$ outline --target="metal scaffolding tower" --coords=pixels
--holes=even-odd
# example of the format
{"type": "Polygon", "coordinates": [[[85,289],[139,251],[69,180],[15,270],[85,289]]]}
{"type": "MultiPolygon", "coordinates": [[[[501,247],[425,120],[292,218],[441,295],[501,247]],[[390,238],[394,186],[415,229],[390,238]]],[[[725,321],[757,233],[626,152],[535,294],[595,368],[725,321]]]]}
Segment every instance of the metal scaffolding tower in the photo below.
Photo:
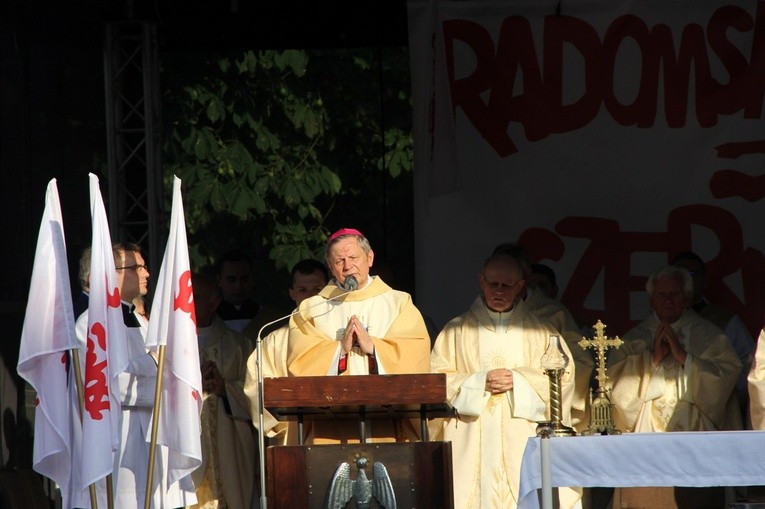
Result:
{"type": "Polygon", "coordinates": [[[149,262],[158,267],[162,257],[165,237],[164,226],[160,126],[159,65],[156,26],[152,23],[133,21],[107,24],[104,54],[108,172],[108,211],[112,240],[138,243],[146,252],[149,262]]]}

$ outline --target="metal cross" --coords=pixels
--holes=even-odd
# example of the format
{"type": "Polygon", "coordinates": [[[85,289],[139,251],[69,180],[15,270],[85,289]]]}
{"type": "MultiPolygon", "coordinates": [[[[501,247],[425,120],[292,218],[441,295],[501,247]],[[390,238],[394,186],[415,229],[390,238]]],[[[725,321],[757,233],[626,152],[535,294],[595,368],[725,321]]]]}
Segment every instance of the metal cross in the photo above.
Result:
{"type": "Polygon", "coordinates": [[[618,348],[624,343],[618,336],[610,339],[603,334],[606,327],[599,319],[594,326],[596,331],[596,335],[594,339],[589,340],[583,337],[577,344],[583,349],[592,348],[596,352],[597,372],[596,380],[599,382],[599,386],[604,387],[607,380],[606,371],[606,350],[611,347],[618,348]]]}

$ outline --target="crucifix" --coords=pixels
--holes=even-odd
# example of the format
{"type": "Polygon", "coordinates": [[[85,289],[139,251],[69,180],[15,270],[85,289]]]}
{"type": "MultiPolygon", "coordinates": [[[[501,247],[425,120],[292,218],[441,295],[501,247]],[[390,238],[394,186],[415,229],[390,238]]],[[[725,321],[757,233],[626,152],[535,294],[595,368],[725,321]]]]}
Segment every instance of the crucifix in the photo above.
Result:
{"type": "Polygon", "coordinates": [[[595,399],[593,399],[592,389],[590,389],[589,400],[591,413],[589,428],[581,433],[584,435],[593,435],[598,434],[617,435],[622,433],[614,427],[611,410],[612,406],[609,396],[610,390],[606,388],[607,377],[606,372],[606,349],[611,348],[618,348],[624,343],[619,337],[609,338],[603,333],[606,327],[599,319],[594,326],[597,335],[592,339],[583,338],[577,344],[583,349],[592,348],[595,352],[598,387],[596,391],[595,399]]]}

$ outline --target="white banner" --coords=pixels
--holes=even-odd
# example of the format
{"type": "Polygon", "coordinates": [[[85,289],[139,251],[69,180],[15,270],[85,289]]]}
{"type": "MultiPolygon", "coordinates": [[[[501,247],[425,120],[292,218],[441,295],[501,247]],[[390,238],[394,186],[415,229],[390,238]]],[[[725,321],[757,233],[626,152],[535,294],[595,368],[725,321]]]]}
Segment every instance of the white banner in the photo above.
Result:
{"type": "Polygon", "coordinates": [[[121,439],[121,407],[118,375],[126,370],[128,363],[127,342],[119,287],[107,218],[97,176],[91,173],[89,177],[90,201],[92,224],[92,235],[88,309],[87,348],[84,358],[84,411],[82,415],[82,430],[81,459],[82,485],[77,487],[84,490],[91,484],[113,473],[114,463],[113,452],[119,450],[121,439]]]}
{"type": "MultiPolygon", "coordinates": [[[[166,470],[167,486],[195,471],[202,463],[200,416],[202,407],[202,387],[196,326],[196,314],[193,297],[193,292],[180,179],[174,176],[170,229],[157,284],[146,342],[147,347],[166,346],[157,442],[169,448],[166,470]]],[[[147,441],[152,440],[149,434],[147,441]]]]}
{"type": "Polygon", "coordinates": [[[622,334],[648,311],[645,279],[681,251],[693,250],[707,262],[708,295],[714,303],[740,314],[752,332],[762,327],[765,307],[765,235],[762,218],[765,189],[765,124],[763,120],[763,95],[765,80],[765,2],[689,1],[577,1],[557,2],[527,0],[499,1],[409,2],[409,14],[415,145],[415,230],[418,307],[440,325],[466,310],[478,292],[477,275],[486,256],[501,242],[521,241],[535,260],[551,266],[557,274],[561,300],[581,323],[590,324],[601,318],[611,335],[622,334]]]}
{"type": "Polygon", "coordinates": [[[78,470],[72,461],[74,445],[73,414],[77,412],[74,379],[69,373],[71,368],[71,352],[79,347],[75,332],[62,214],[56,180],[52,179],[48,184],[45,200],[45,206],[39,231],[28,300],[20,344],[17,372],[36,390],[35,407],[33,462],[34,470],[51,479],[59,485],[64,503],[69,504],[71,495],[73,470],[78,470]]]}

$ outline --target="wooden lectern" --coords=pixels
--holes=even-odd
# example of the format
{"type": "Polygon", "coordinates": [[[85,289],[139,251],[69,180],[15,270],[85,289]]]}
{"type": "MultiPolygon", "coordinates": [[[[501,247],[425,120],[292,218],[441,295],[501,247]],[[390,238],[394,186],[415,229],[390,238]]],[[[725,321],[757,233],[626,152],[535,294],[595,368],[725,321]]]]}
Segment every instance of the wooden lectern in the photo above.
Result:
{"type": "MultiPolygon", "coordinates": [[[[347,462],[350,466],[350,479],[358,479],[360,475],[373,479],[374,463],[382,463],[387,470],[398,508],[453,508],[451,443],[430,441],[395,443],[368,443],[364,423],[377,418],[420,418],[422,436],[427,439],[426,418],[448,415],[449,410],[446,400],[446,382],[444,374],[412,374],[408,375],[373,375],[270,378],[264,380],[264,405],[278,420],[298,420],[301,438],[303,419],[356,419],[359,423],[359,444],[326,445],[270,446],[267,451],[267,486],[269,502],[274,507],[326,508],[333,477],[339,466],[347,462]],[[356,462],[363,457],[369,462],[362,474],[356,462]]],[[[368,508],[385,508],[373,497],[369,502],[368,508]]],[[[351,500],[346,507],[353,509],[355,501],[351,500]]]]}

